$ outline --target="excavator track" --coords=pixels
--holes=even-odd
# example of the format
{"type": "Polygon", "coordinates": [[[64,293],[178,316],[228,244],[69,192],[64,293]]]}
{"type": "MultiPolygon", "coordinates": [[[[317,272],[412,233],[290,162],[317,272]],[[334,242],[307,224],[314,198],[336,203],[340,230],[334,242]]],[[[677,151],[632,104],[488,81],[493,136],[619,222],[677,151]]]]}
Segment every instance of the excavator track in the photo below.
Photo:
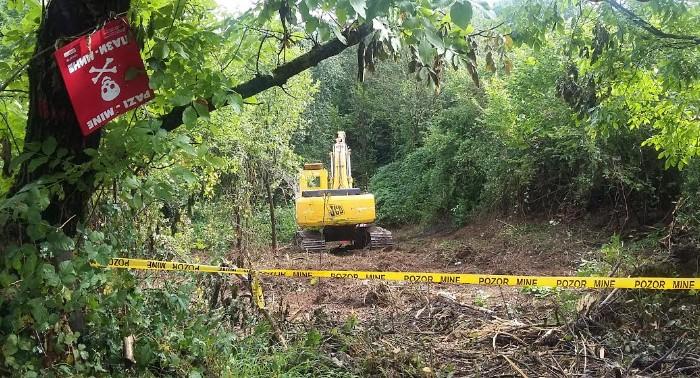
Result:
{"type": "Polygon", "coordinates": [[[369,246],[370,249],[380,249],[388,247],[392,247],[394,244],[391,231],[390,231],[378,226],[369,226],[366,230],[370,237],[369,246]]]}
{"type": "Polygon", "coordinates": [[[303,250],[307,252],[320,252],[326,250],[326,245],[325,240],[323,235],[320,231],[306,230],[296,232],[296,242],[299,247],[303,250]]]}
{"type": "MultiPolygon", "coordinates": [[[[388,230],[378,226],[367,226],[363,225],[355,229],[355,233],[356,237],[354,243],[354,248],[360,248],[381,249],[394,246],[392,233],[388,230]]],[[[325,251],[327,247],[324,235],[321,231],[309,230],[297,231],[295,238],[296,244],[301,250],[308,252],[320,252],[325,251]]],[[[331,236],[331,240],[343,240],[331,236]]]]}

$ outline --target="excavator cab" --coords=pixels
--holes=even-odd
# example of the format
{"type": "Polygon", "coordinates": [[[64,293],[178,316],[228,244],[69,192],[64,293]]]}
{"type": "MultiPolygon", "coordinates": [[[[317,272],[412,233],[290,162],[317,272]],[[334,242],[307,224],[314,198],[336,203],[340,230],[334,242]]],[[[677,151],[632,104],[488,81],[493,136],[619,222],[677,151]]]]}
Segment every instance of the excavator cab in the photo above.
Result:
{"type": "Polygon", "coordinates": [[[376,219],[374,196],[352,187],[353,181],[351,173],[350,150],[345,141],[345,132],[339,131],[330,156],[330,172],[320,163],[305,164],[300,174],[299,193],[295,199],[296,221],[300,230],[296,236],[297,244],[305,251],[325,251],[327,242],[339,242],[357,248],[381,248],[394,245],[390,232],[373,224],[376,219]]]}

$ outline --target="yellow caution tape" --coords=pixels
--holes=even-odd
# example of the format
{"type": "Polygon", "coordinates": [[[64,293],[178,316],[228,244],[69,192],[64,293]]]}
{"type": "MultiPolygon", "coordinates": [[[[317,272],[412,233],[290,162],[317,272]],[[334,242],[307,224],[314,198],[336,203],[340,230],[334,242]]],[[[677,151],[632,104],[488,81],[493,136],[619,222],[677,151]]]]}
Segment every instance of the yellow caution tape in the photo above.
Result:
{"type": "Polygon", "coordinates": [[[257,306],[261,309],[265,309],[265,302],[264,298],[263,289],[259,278],[255,271],[251,273],[252,278],[251,285],[253,295],[253,299],[257,306]]]}
{"type": "MultiPolygon", "coordinates": [[[[499,286],[552,287],[567,288],[607,288],[640,289],[678,290],[700,289],[700,278],[631,277],[591,277],[503,275],[447,273],[407,272],[356,271],[272,269],[261,269],[254,272],[270,276],[327,278],[395,281],[433,283],[465,284],[499,286]]],[[[107,265],[91,264],[96,267],[122,268],[129,269],[196,272],[249,275],[252,270],[209,265],[193,264],[178,262],[121,258],[113,258],[107,265]]]]}

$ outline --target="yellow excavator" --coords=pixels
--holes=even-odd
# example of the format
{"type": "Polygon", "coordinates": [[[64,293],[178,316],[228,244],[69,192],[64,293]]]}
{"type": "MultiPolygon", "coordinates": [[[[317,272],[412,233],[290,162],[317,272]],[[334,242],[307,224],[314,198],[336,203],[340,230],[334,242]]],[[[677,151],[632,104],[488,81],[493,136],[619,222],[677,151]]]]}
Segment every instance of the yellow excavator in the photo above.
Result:
{"type": "Polygon", "coordinates": [[[345,132],[339,131],[330,156],[330,172],[324,168],[323,163],[314,163],[304,164],[300,177],[298,194],[295,200],[296,220],[299,230],[296,235],[296,243],[302,249],[308,252],[325,251],[327,242],[337,242],[353,248],[366,248],[376,249],[393,246],[392,232],[373,224],[376,220],[374,195],[363,192],[358,188],[354,188],[351,172],[350,150],[345,141],[345,132]]]}

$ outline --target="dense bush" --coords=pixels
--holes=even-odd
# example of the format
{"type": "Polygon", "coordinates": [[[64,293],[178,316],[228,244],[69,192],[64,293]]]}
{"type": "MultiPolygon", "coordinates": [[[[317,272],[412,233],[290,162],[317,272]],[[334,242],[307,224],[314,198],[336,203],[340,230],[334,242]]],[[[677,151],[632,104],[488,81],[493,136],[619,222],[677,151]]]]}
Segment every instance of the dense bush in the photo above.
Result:
{"type": "Polygon", "coordinates": [[[370,182],[370,190],[376,195],[379,211],[379,221],[396,224],[429,221],[443,215],[462,223],[474,208],[482,191],[484,174],[473,152],[476,147],[473,138],[465,139],[464,134],[480,134],[477,119],[478,111],[476,105],[464,104],[465,106],[446,110],[433,119],[434,124],[427,132],[422,146],[409,153],[403,158],[379,169],[370,182]]]}
{"type": "Polygon", "coordinates": [[[569,72],[564,58],[556,54],[556,46],[548,46],[539,51],[521,50],[512,75],[504,77],[489,76],[485,91],[475,88],[463,72],[449,73],[437,103],[442,108],[430,120],[431,125],[424,135],[420,147],[377,171],[371,181],[371,190],[377,195],[380,221],[390,223],[407,223],[448,218],[460,225],[477,212],[497,211],[513,214],[544,214],[549,217],[577,217],[589,211],[608,209],[615,222],[622,226],[628,223],[648,223],[662,219],[678,192],[674,182],[678,175],[674,167],[666,170],[653,149],[641,146],[648,134],[641,130],[622,128],[608,128],[603,134],[557,96],[557,82],[569,72]]]}

